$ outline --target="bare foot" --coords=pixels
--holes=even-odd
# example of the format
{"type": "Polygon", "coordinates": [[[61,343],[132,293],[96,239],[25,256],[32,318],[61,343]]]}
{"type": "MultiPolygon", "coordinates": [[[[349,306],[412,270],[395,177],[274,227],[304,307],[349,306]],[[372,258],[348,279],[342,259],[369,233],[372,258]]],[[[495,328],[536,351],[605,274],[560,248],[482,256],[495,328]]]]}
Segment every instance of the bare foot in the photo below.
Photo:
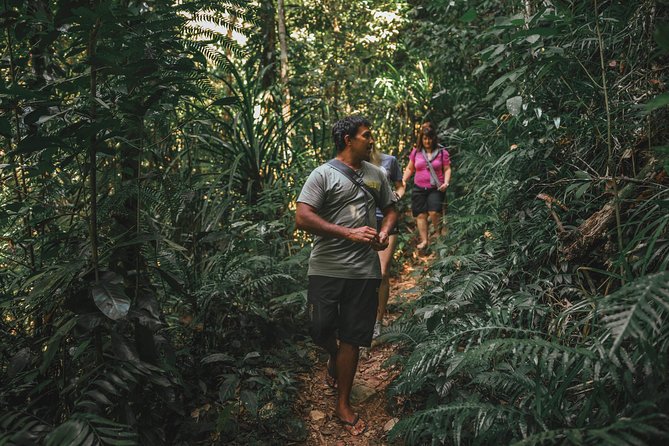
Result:
{"type": "Polygon", "coordinates": [[[364,433],[367,429],[367,424],[361,419],[359,414],[355,414],[353,419],[351,421],[347,421],[341,418],[340,417],[340,421],[345,429],[353,436],[358,436],[364,433]]]}

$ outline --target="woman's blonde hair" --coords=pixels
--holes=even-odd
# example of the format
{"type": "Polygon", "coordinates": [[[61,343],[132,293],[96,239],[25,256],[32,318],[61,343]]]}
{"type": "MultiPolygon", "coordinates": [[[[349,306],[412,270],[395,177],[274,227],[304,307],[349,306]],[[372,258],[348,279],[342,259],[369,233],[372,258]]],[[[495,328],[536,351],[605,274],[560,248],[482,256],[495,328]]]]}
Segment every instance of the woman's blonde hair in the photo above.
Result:
{"type": "Polygon", "coordinates": [[[381,153],[374,145],[370,156],[370,162],[375,165],[377,166],[381,166],[381,153]]]}

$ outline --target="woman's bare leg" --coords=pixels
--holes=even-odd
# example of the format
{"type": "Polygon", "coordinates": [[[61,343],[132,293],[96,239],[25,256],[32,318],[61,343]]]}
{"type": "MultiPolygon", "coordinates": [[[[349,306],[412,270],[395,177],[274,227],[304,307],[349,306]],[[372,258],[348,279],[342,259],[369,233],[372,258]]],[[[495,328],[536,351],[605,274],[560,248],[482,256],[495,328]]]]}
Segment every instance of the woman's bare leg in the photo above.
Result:
{"type": "Polygon", "coordinates": [[[442,213],[437,211],[430,211],[428,212],[432,226],[432,233],[434,237],[438,238],[441,234],[441,221],[442,213]]]}
{"type": "Polygon", "coordinates": [[[378,252],[381,266],[381,283],[379,287],[379,299],[376,319],[379,323],[382,321],[386,312],[387,303],[389,298],[389,291],[390,287],[389,283],[391,262],[398,237],[397,234],[389,235],[389,243],[387,248],[378,252]]]}
{"type": "Polygon", "coordinates": [[[420,239],[420,244],[417,246],[419,250],[427,247],[428,243],[428,219],[427,221],[428,213],[421,213],[416,217],[416,221],[420,239]]]}

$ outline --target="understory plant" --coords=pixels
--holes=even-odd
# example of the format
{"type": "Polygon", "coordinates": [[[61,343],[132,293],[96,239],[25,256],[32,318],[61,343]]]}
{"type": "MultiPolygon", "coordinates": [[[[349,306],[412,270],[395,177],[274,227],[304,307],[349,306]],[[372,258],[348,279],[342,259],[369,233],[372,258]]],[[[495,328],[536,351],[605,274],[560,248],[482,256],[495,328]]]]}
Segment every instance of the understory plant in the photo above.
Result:
{"type": "Polygon", "coordinates": [[[219,6],[196,0],[180,2],[162,1],[23,2],[7,0],[0,7],[3,33],[0,96],[1,175],[0,221],[0,445],[53,445],[250,444],[277,430],[299,439],[303,426],[288,409],[296,393],[294,373],[303,354],[289,342],[304,306],[304,287],[294,278],[302,276],[307,251],[293,241],[289,204],[295,196],[294,171],[284,166],[283,152],[272,152],[257,165],[244,143],[269,137],[285,142],[289,129],[272,109],[264,110],[264,121],[248,129],[238,116],[254,116],[254,104],[234,99],[250,94],[245,84],[235,84],[230,59],[243,53],[226,33],[202,27],[214,23],[239,32],[242,18],[252,21],[253,7],[234,1],[219,6]],[[234,170],[233,158],[265,173],[249,197],[234,170]]]}
{"type": "MultiPolygon", "coordinates": [[[[667,82],[666,34],[667,6],[661,2],[519,2],[492,16],[493,1],[430,3],[429,7],[444,14],[424,19],[424,29],[449,29],[440,48],[460,48],[476,29],[478,36],[466,46],[475,57],[468,72],[459,77],[451,71],[439,87],[451,92],[435,99],[442,108],[441,135],[451,148],[454,171],[447,216],[448,235],[436,246],[437,256],[426,275],[423,294],[410,313],[385,336],[403,343],[406,354],[403,371],[392,387],[404,416],[390,434],[411,444],[660,444],[669,438],[668,420],[669,235],[667,214],[669,195],[665,147],[669,134],[665,94],[656,86],[667,82]],[[480,88],[471,88],[470,75],[480,88]]],[[[434,62],[434,71],[445,74],[448,51],[434,62]]]]}

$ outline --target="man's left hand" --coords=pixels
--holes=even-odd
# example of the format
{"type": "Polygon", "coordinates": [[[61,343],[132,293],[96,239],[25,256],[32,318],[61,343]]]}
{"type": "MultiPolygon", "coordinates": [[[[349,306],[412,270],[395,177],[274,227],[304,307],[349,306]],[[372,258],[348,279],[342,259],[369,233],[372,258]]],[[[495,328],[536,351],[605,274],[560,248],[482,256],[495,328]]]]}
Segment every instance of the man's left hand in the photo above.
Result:
{"type": "Polygon", "coordinates": [[[383,231],[380,231],[377,236],[371,243],[372,248],[377,251],[381,251],[385,250],[388,246],[389,242],[389,237],[387,233],[383,231]]]}

